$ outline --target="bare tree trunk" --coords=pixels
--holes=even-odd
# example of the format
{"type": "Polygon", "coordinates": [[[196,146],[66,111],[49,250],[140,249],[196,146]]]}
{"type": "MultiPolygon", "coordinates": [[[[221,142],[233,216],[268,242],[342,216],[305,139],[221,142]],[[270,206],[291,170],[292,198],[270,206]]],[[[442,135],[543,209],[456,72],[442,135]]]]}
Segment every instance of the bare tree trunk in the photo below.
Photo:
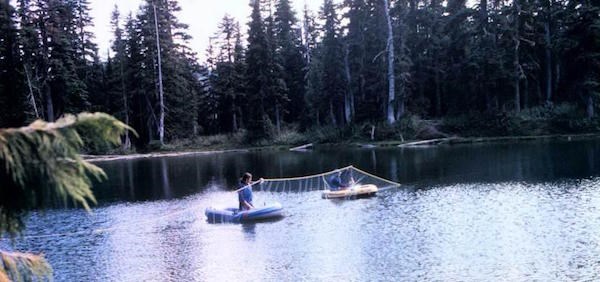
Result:
{"type": "Polygon", "coordinates": [[[396,120],[398,120],[404,116],[405,112],[405,102],[404,104],[406,94],[403,89],[398,97],[397,107],[396,114],[396,120]]]}
{"type": "Polygon", "coordinates": [[[441,103],[442,97],[441,93],[440,80],[440,75],[438,69],[434,70],[435,74],[434,75],[435,91],[436,103],[436,114],[438,117],[442,115],[442,111],[441,107],[442,101],[441,103]]]}
{"type": "Polygon", "coordinates": [[[316,124],[318,128],[319,127],[321,126],[320,114],[319,111],[317,111],[315,116],[316,120],[316,124]]]}
{"type": "MultiPolygon", "coordinates": [[[[488,12],[487,8],[488,4],[487,0],[480,0],[479,8],[480,14],[480,35],[485,46],[488,46],[487,27],[488,23],[488,12]]],[[[491,99],[490,95],[485,86],[484,81],[479,77],[477,80],[477,87],[479,93],[484,92],[485,94],[486,111],[490,112],[492,110],[491,99]]],[[[487,66],[486,62],[484,66],[483,76],[487,75],[486,74],[487,66]]]]}
{"type": "Polygon", "coordinates": [[[515,9],[514,18],[515,23],[514,27],[514,31],[515,35],[513,40],[515,41],[514,51],[513,56],[514,54],[513,68],[514,66],[514,88],[515,110],[517,113],[521,111],[520,102],[520,86],[519,86],[521,75],[521,68],[519,60],[520,33],[519,32],[520,23],[519,19],[521,11],[519,0],[515,0],[513,3],[515,9]]]}
{"type": "Polygon", "coordinates": [[[352,113],[351,98],[352,94],[351,83],[351,77],[348,57],[349,55],[349,49],[347,44],[344,44],[344,68],[346,80],[346,89],[344,97],[344,114],[346,123],[349,124],[352,122],[352,113]]]}
{"type": "MultiPolygon", "coordinates": [[[[128,126],[130,122],[129,119],[129,112],[127,95],[125,87],[124,73],[123,64],[123,60],[121,57],[120,64],[121,89],[123,102],[125,122],[128,126]]],[[[131,141],[129,135],[129,131],[125,131],[125,137],[123,145],[123,149],[128,150],[131,146],[131,141]]]]}
{"type": "MultiPolygon", "coordinates": [[[[552,90],[553,85],[552,80],[552,64],[551,47],[550,24],[550,20],[549,15],[547,20],[544,24],[545,34],[545,52],[546,66],[545,64],[546,72],[546,104],[552,104],[552,90]]],[[[550,11],[547,12],[550,13],[550,11]]]]}
{"type": "Polygon", "coordinates": [[[553,87],[553,91],[555,94],[558,87],[558,84],[561,78],[560,68],[560,64],[557,59],[556,61],[555,59],[555,76],[553,82],[554,83],[553,87]]]}
{"type": "Polygon", "coordinates": [[[280,134],[281,132],[281,127],[280,110],[280,105],[278,104],[276,104],[275,109],[275,115],[276,123],[277,133],[280,134]]]}
{"type": "Polygon", "coordinates": [[[238,129],[241,128],[245,128],[243,115],[243,111],[238,107],[236,107],[236,112],[239,113],[238,129]]]}
{"type": "Polygon", "coordinates": [[[536,97],[540,103],[546,99],[542,97],[542,92],[541,88],[540,83],[543,83],[539,81],[536,81],[535,86],[535,91],[536,97]]]}
{"type": "Polygon", "coordinates": [[[309,23],[307,18],[308,8],[307,4],[305,2],[304,9],[303,33],[304,39],[304,47],[306,51],[306,66],[309,66],[311,62],[311,54],[310,41],[309,43],[310,38],[309,27],[309,23]]]}
{"type": "Polygon", "coordinates": [[[24,64],[24,70],[26,77],[28,85],[29,93],[29,99],[31,103],[31,105],[34,110],[35,115],[36,119],[39,119],[40,117],[35,99],[35,95],[34,94],[31,80],[27,64],[24,64]]]}
{"type": "Polygon", "coordinates": [[[355,101],[353,93],[351,96],[350,94],[350,105],[351,117],[355,117],[356,116],[355,107],[355,101]]]}
{"type": "MultiPolygon", "coordinates": [[[[518,75],[514,77],[514,92],[515,106],[515,110],[518,114],[521,110],[520,101],[520,85],[519,87],[520,79],[518,75]]],[[[514,59],[517,61],[518,61],[518,59],[514,59]]],[[[518,64],[518,63],[519,62],[515,63],[518,64]]]]}
{"type": "Polygon", "coordinates": [[[330,117],[332,124],[332,125],[337,126],[337,123],[335,115],[333,108],[333,102],[331,99],[329,102],[329,107],[330,117]]]}
{"type": "Polygon", "coordinates": [[[232,128],[234,132],[237,132],[238,128],[237,121],[237,115],[235,110],[234,109],[232,116],[232,128]]]}
{"type": "MultiPolygon", "coordinates": [[[[42,100],[45,100],[46,107],[46,119],[49,121],[55,121],[55,116],[54,109],[53,105],[52,92],[51,88],[49,84],[49,79],[50,75],[48,69],[49,69],[49,65],[48,61],[49,57],[49,40],[46,28],[45,21],[41,20],[37,23],[40,31],[41,41],[41,53],[42,51],[41,66],[40,68],[43,72],[42,81],[39,86],[43,89],[43,95],[42,100]]],[[[40,19],[43,19],[48,13],[42,9],[40,19]]]]}
{"type": "Polygon", "coordinates": [[[594,104],[593,97],[592,95],[588,95],[587,102],[587,115],[588,119],[593,119],[594,117],[594,104]]]}
{"type": "Polygon", "coordinates": [[[523,105],[525,109],[529,108],[529,82],[527,77],[526,77],[522,80],[524,81],[523,94],[523,105]]]}
{"type": "Polygon", "coordinates": [[[388,63],[388,86],[387,113],[387,120],[388,124],[392,124],[396,122],[394,110],[395,94],[395,86],[394,57],[394,49],[393,34],[392,23],[391,18],[389,12],[389,5],[388,0],[382,0],[384,4],[384,14],[386,18],[387,23],[388,35],[387,41],[388,63]]]}
{"type": "Polygon", "coordinates": [[[164,123],[165,109],[163,91],[162,71],[161,58],[161,52],[159,35],[157,17],[156,6],[153,2],[154,15],[155,25],[156,38],[157,52],[158,71],[159,93],[160,112],[158,129],[159,135],[160,144],[164,146],[164,123]]]}
{"type": "Polygon", "coordinates": [[[49,85],[46,85],[45,88],[44,93],[45,91],[46,109],[46,113],[48,121],[55,121],[55,116],[54,112],[52,95],[51,90],[49,85]]]}
{"type": "Polygon", "coordinates": [[[375,126],[373,125],[371,125],[371,129],[370,138],[372,140],[374,140],[375,128],[375,126]]]}

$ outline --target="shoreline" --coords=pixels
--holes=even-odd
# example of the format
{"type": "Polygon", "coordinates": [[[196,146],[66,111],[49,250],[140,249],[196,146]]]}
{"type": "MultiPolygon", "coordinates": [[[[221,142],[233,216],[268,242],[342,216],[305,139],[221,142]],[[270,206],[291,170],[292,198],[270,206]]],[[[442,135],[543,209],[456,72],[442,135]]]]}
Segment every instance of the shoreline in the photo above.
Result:
{"type": "Polygon", "coordinates": [[[123,160],[129,160],[155,158],[188,156],[214,154],[242,152],[252,152],[269,150],[302,151],[310,151],[311,149],[292,150],[301,147],[319,147],[338,146],[342,145],[350,147],[370,148],[389,147],[409,148],[424,147],[430,147],[444,145],[452,145],[494,143],[503,144],[514,142],[523,142],[543,140],[548,141],[572,141],[600,139],[600,133],[586,133],[584,134],[562,134],[548,135],[526,136],[507,136],[485,137],[452,137],[422,140],[395,140],[371,142],[353,142],[343,143],[343,142],[319,144],[289,145],[288,146],[276,145],[260,147],[256,147],[225,149],[198,149],[167,151],[161,152],[161,151],[146,153],[125,154],[113,155],[90,155],[84,154],[80,155],[88,162],[105,162],[123,160]]]}

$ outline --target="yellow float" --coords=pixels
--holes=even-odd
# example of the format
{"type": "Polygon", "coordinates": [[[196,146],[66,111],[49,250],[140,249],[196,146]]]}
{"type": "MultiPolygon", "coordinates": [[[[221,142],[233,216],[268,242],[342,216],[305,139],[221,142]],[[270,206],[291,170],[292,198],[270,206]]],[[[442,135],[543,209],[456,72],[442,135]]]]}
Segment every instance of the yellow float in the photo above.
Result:
{"type": "Polygon", "coordinates": [[[377,193],[378,189],[376,185],[370,184],[364,185],[355,185],[345,189],[330,191],[332,190],[325,190],[322,194],[322,199],[342,199],[353,198],[368,197],[373,196],[377,193]]]}

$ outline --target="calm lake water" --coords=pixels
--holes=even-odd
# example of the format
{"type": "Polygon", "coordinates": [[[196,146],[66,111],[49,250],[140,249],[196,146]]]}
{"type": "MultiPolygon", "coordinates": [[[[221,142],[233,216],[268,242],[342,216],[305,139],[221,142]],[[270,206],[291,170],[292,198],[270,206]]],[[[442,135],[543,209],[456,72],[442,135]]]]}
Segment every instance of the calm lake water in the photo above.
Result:
{"type": "Polygon", "coordinates": [[[99,203],[91,214],[75,209],[55,210],[31,214],[24,237],[13,242],[0,240],[0,247],[35,252],[43,252],[53,265],[55,281],[363,281],[410,280],[429,281],[600,280],[600,140],[587,141],[473,145],[403,149],[395,148],[364,149],[352,148],[326,148],[305,152],[270,151],[266,152],[210,154],[180,157],[117,161],[98,163],[109,174],[109,180],[94,187],[99,203]],[[237,197],[231,191],[241,173],[249,170],[257,177],[271,178],[313,174],[351,165],[406,185],[400,188],[383,191],[373,198],[348,201],[321,200],[319,192],[255,192],[255,203],[278,201],[284,205],[286,217],[279,221],[255,224],[208,224],[203,213],[205,207],[213,205],[237,205],[237,197]]]}

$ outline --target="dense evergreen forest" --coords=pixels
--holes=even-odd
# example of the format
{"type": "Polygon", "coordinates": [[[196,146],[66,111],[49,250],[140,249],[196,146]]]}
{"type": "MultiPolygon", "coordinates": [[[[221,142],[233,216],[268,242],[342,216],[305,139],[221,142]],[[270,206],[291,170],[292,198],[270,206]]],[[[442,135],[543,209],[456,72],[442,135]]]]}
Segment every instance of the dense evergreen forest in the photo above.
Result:
{"type": "Polygon", "coordinates": [[[569,120],[595,121],[600,97],[600,1],[536,0],[497,1],[483,0],[473,3],[462,0],[324,0],[320,11],[293,11],[289,0],[250,0],[251,13],[246,34],[235,19],[225,15],[206,52],[207,62],[199,62],[196,53],[189,48],[187,26],[177,20],[177,12],[181,10],[176,0],[146,0],[137,14],[120,15],[116,6],[112,16],[113,37],[109,58],[100,60],[92,32],[89,0],[0,0],[0,127],[20,126],[36,118],[52,121],[64,114],[86,111],[102,111],[113,115],[135,128],[139,138],[124,138],[125,148],[133,142],[137,147],[208,134],[246,132],[249,140],[269,138],[290,127],[303,132],[313,128],[334,127],[347,128],[365,124],[394,125],[415,117],[426,120],[440,120],[461,117],[468,123],[524,114],[542,119],[554,115],[564,115],[569,120]]]}

